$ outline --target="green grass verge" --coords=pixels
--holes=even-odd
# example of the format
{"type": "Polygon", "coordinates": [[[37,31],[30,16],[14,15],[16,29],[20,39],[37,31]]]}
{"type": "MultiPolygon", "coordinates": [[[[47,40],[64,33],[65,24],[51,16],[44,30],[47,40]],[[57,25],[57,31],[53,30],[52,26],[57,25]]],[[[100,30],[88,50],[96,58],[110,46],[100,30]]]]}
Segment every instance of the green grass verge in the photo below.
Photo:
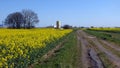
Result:
{"type": "Polygon", "coordinates": [[[77,38],[75,34],[75,32],[71,33],[67,38],[67,42],[63,44],[63,45],[60,49],[60,50],[55,53],[55,55],[48,59],[47,62],[35,64],[34,67],[35,68],[76,68],[77,67],[79,63],[77,62],[78,60],[78,54],[80,54],[78,50],[77,49],[77,38]]]}

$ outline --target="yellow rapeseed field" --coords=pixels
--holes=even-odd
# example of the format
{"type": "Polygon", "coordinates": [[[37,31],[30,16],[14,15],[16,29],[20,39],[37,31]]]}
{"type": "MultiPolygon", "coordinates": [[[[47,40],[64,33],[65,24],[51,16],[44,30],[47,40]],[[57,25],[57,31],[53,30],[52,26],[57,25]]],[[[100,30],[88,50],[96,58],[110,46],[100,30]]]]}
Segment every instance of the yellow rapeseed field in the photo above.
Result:
{"type": "Polygon", "coordinates": [[[58,40],[66,35],[71,32],[73,31],[71,30],[67,30],[51,29],[0,29],[0,68],[11,68],[18,67],[22,68],[26,67],[31,63],[44,52],[44,49],[43,48],[47,47],[47,43],[48,44],[57,40],[58,40]]]}

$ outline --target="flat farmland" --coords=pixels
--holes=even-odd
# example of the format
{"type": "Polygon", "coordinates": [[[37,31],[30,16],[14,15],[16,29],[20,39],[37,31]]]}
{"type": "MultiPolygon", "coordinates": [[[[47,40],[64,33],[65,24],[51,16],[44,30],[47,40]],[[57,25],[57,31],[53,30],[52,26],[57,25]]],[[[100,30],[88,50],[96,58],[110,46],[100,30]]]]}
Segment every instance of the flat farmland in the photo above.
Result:
{"type": "Polygon", "coordinates": [[[112,28],[100,28],[80,29],[56,29],[48,28],[50,29],[45,28],[41,29],[0,29],[0,64],[1,68],[119,68],[120,66],[120,38],[119,29],[117,28],[116,30],[112,28]]]}

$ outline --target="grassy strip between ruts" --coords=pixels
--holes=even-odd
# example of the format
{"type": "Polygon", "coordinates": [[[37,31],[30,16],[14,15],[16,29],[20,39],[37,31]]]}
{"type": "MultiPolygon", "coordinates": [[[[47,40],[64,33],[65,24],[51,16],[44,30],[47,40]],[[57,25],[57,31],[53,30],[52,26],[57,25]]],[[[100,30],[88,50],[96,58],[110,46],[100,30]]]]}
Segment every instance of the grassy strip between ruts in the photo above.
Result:
{"type": "Polygon", "coordinates": [[[71,33],[67,38],[67,42],[63,44],[63,45],[55,54],[55,55],[48,59],[47,62],[41,63],[37,63],[39,64],[34,65],[34,68],[76,68],[77,67],[79,63],[77,62],[79,57],[78,58],[78,54],[80,54],[78,50],[77,49],[77,38],[75,34],[75,32],[71,33]]]}
{"type": "Polygon", "coordinates": [[[99,40],[99,41],[103,46],[105,48],[110,51],[114,54],[118,56],[119,58],[120,56],[120,52],[116,50],[115,49],[110,47],[111,46],[108,46],[99,40]]]}
{"type": "Polygon", "coordinates": [[[103,63],[105,67],[106,68],[115,68],[115,66],[108,58],[105,53],[100,51],[96,45],[95,46],[94,42],[88,39],[89,43],[93,46],[91,47],[95,47],[94,48],[98,54],[98,55],[103,63]]]}
{"type": "Polygon", "coordinates": [[[114,35],[106,32],[91,30],[83,30],[86,32],[90,34],[95,36],[104,40],[107,40],[115,43],[120,44],[120,39],[113,36],[114,35]]]}

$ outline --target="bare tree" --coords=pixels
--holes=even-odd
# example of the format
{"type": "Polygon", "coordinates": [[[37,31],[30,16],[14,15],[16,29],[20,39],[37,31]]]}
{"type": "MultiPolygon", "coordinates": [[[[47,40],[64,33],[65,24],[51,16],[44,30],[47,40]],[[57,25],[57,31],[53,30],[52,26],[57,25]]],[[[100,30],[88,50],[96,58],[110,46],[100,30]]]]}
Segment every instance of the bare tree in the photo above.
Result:
{"type": "Polygon", "coordinates": [[[9,14],[5,20],[5,24],[10,28],[21,28],[22,26],[23,21],[22,23],[23,19],[23,16],[20,12],[17,12],[9,14]]]}
{"type": "Polygon", "coordinates": [[[23,20],[23,16],[20,12],[16,12],[15,14],[14,12],[12,19],[13,17],[14,23],[15,21],[16,28],[21,28],[22,26],[23,20]]]}
{"type": "Polygon", "coordinates": [[[12,25],[13,21],[12,18],[11,20],[13,13],[12,13],[10,14],[9,14],[5,20],[4,24],[7,25],[7,26],[12,28],[14,25],[13,23],[12,25]]]}
{"type": "Polygon", "coordinates": [[[22,9],[22,13],[24,18],[24,27],[27,28],[31,28],[35,26],[35,24],[39,22],[39,20],[37,14],[33,12],[33,11],[28,9],[24,9],[23,11],[22,9]]]}
{"type": "Polygon", "coordinates": [[[31,28],[35,27],[35,24],[39,22],[39,20],[37,14],[35,13],[31,10],[22,10],[22,12],[17,12],[9,14],[5,20],[4,24],[8,26],[10,28],[19,28],[17,29],[22,28],[31,28]]]}

